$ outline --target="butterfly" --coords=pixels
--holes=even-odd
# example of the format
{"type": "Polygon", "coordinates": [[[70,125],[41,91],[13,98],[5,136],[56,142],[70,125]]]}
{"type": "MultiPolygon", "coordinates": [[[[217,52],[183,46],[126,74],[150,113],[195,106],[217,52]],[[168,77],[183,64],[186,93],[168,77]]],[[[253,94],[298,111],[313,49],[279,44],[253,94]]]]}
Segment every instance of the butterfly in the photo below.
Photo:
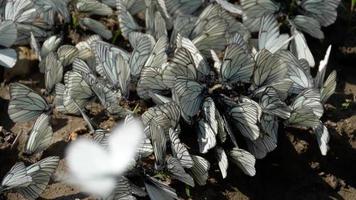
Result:
{"type": "Polygon", "coordinates": [[[10,83],[10,102],[8,108],[8,113],[11,119],[15,122],[26,122],[36,118],[42,114],[48,112],[51,108],[45,99],[30,88],[22,84],[18,83],[10,83]]]}
{"type": "Polygon", "coordinates": [[[14,190],[18,192],[24,197],[29,200],[33,200],[37,199],[46,188],[50,179],[50,178],[57,168],[59,161],[59,157],[55,156],[51,156],[53,157],[48,157],[43,159],[38,162],[26,167],[24,163],[20,162],[16,163],[4,177],[1,183],[0,192],[11,190],[14,190]]]}
{"type": "Polygon", "coordinates": [[[30,154],[36,153],[44,150],[49,147],[50,143],[51,145],[53,135],[53,131],[51,125],[50,126],[49,116],[45,114],[41,114],[38,118],[33,126],[30,134],[25,146],[25,153],[30,154]]]}
{"type": "Polygon", "coordinates": [[[141,122],[137,119],[131,118],[123,123],[114,128],[108,140],[108,146],[105,148],[91,140],[81,138],[72,143],[68,148],[66,152],[66,156],[70,177],[71,177],[70,182],[79,186],[84,191],[99,196],[104,197],[108,196],[114,189],[116,184],[116,178],[120,177],[127,169],[134,160],[138,148],[143,138],[143,128],[141,122]],[[89,168],[84,166],[92,166],[89,168]]]}

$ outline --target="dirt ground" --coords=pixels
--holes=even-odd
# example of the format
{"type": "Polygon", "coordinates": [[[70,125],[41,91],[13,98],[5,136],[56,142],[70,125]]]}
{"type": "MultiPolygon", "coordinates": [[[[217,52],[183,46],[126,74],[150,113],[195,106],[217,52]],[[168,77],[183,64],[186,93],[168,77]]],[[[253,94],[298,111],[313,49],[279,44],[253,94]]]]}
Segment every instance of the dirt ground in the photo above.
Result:
{"type": "MultiPolygon", "coordinates": [[[[327,156],[321,156],[314,136],[308,131],[304,130],[280,128],[278,145],[277,149],[262,160],[258,160],[256,165],[257,173],[253,178],[245,175],[235,166],[230,167],[227,178],[223,180],[218,170],[217,163],[212,163],[211,177],[206,186],[192,189],[190,198],[195,200],[216,199],[236,200],[255,199],[301,199],[305,200],[328,199],[342,199],[349,200],[356,199],[356,107],[355,103],[356,87],[356,54],[352,52],[346,55],[343,49],[356,47],[355,34],[347,32],[340,36],[340,32],[334,32],[344,25],[340,22],[326,30],[326,36],[332,39],[328,41],[320,42],[311,39],[311,49],[319,60],[323,55],[329,42],[335,43],[329,67],[338,71],[338,83],[337,92],[329,101],[326,106],[326,110],[323,119],[330,132],[330,150],[327,156]],[[343,43],[348,37],[352,39],[347,43],[343,43]]],[[[9,101],[8,82],[0,86],[0,125],[6,130],[20,135],[18,145],[11,149],[8,145],[0,146],[0,180],[16,161],[20,159],[28,161],[53,155],[60,156],[61,162],[48,187],[42,195],[41,199],[69,200],[78,199],[92,199],[77,189],[63,183],[65,168],[63,159],[65,149],[69,142],[69,138],[74,136],[78,133],[88,132],[81,117],[63,115],[55,113],[51,120],[54,131],[54,143],[41,155],[31,158],[21,155],[20,151],[22,150],[28,134],[34,122],[13,124],[7,114],[7,108],[9,101]]],[[[10,82],[18,80],[34,88],[43,88],[43,78],[40,78],[40,74],[27,67],[35,62],[24,59],[17,66],[15,72],[5,72],[5,79],[10,82]]],[[[24,198],[15,193],[8,193],[0,199],[19,200],[24,198]]],[[[185,188],[179,185],[177,191],[182,198],[189,199],[184,192],[185,188]]],[[[111,118],[100,126],[111,126],[113,122],[111,118]]]]}

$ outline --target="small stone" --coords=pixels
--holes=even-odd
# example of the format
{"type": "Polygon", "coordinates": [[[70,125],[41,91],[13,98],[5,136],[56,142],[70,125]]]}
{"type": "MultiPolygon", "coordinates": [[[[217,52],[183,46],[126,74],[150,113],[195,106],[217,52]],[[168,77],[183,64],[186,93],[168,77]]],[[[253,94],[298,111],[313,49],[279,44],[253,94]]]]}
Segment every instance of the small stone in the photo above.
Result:
{"type": "Polygon", "coordinates": [[[328,174],[324,179],[325,181],[331,188],[336,189],[338,187],[339,183],[338,179],[333,175],[332,174],[328,174]]]}
{"type": "Polygon", "coordinates": [[[320,167],[320,163],[318,162],[311,162],[310,165],[312,169],[319,169],[320,167]]]}

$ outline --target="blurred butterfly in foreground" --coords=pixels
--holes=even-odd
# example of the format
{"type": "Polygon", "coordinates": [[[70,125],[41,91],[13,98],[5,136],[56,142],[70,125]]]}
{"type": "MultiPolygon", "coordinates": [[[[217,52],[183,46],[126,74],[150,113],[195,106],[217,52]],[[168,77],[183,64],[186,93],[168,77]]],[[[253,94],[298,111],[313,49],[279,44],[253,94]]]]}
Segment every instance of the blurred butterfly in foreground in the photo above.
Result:
{"type": "Polygon", "coordinates": [[[72,143],[67,150],[66,154],[67,164],[69,171],[70,183],[80,186],[81,190],[104,198],[108,196],[115,188],[117,181],[130,166],[134,161],[135,157],[144,135],[143,127],[141,121],[130,116],[127,116],[124,123],[121,124],[114,128],[108,140],[108,145],[106,148],[91,140],[87,139],[81,138],[72,143]]]}

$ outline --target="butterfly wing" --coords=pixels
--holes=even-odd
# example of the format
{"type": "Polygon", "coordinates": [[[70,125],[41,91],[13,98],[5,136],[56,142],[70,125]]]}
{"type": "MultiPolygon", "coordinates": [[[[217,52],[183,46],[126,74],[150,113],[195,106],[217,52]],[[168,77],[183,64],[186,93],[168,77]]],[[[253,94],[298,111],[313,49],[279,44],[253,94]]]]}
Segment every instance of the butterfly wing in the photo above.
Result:
{"type": "Polygon", "coordinates": [[[36,121],[32,129],[29,137],[26,143],[25,150],[26,153],[31,154],[45,150],[51,144],[53,133],[53,131],[51,125],[50,127],[49,116],[45,114],[41,114],[37,120],[36,121]]]}
{"type": "Polygon", "coordinates": [[[44,98],[25,85],[18,83],[11,83],[10,86],[10,101],[8,109],[9,114],[11,119],[15,122],[24,122],[29,121],[37,117],[50,109],[50,107],[44,98]]]}

